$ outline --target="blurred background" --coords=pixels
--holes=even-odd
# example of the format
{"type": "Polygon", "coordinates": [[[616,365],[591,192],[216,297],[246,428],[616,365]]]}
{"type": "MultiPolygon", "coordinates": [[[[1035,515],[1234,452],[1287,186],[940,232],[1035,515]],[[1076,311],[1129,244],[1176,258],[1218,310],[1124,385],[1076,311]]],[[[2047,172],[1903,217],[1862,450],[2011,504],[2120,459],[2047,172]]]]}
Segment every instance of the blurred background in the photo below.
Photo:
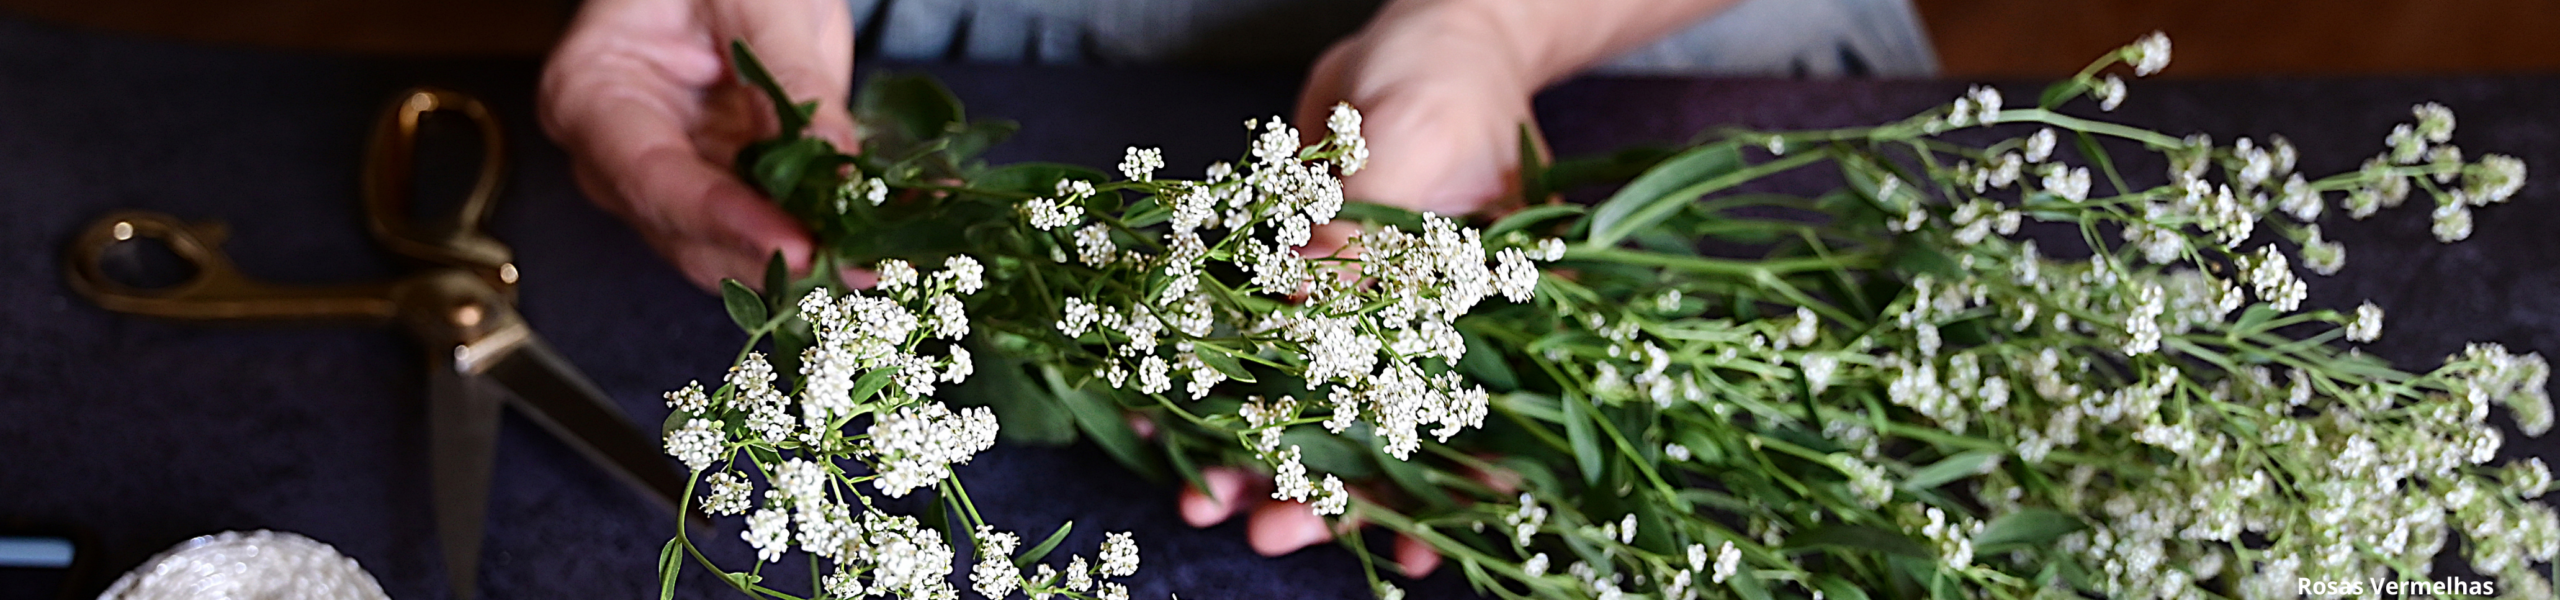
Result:
{"type": "MultiPolygon", "coordinates": [[[[1960,79],[2036,79],[2069,75],[2093,56],[2152,30],[2167,30],[2176,41],[2176,63],[2166,76],[2191,78],[2269,75],[2362,75],[2560,72],[2560,0],[1915,0],[1948,77],[1960,79]]],[[[407,57],[532,57],[542,55],[576,10],[576,0],[0,0],[0,11],[75,27],[224,44],[407,57]]]]}

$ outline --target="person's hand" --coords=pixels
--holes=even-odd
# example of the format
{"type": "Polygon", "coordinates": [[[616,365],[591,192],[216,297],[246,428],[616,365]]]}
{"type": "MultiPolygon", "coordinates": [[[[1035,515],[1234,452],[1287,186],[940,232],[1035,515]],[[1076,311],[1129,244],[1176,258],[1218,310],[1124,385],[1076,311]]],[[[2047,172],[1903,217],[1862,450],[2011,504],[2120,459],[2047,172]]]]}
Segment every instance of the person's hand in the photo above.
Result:
{"type": "Polygon", "coordinates": [[[630,222],[644,238],[696,284],[714,290],[722,277],[760,284],[764,265],[776,251],[782,253],[794,271],[805,270],[812,245],[808,232],[735,175],[730,166],[737,150],[754,139],[775,135],[778,124],[767,101],[737,80],[726,54],[731,40],[745,40],[795,99],[819,101],[810,132],[849,152],[855,148],[855,129],[845,109],[853,58],[851,18],[843,0],[588,0],[547,63],[540,87],[541,126],[572,156],[578,185],[596,204],[630,222]]]}
{"type": "Polygon", "coordinates": [[[1362,133],[1372,151],[1366,169],[1345,179],[1346,198],[1459,217],[1483,211],[1517,195],[1521,127],[1534,127],[1529,98],[1545,81],[1532,71],[1499,18],[1474,6],[1450,2],[1402,2],[1388,4],[1362,31],[1333,45],[1313,66],[1298,101],[1295,121],[1302,131],[1321,132],[1334,105],[1345,101],[1363,113],[1362,133]]]}
{"type": "MultiPolygon", "coordinates": [[[[1345,197],[1451,217],[1504,212],[1520,193],[1518,176],[1522,127],[1529,127],[1535,154],[1543,159],[1547,151],[1536,131],[1530,101],[1534,92],[1595,62],[1679,28],[1732,4],[1736,0],[1591,0],[1569,3],[1508,0],[1393,0],[1363,30],[1331,47],[1314,65],[1300,97],[1294,121],[1303,132],[1322,132],[1333,105],[1346,101],[1363,113],[1362,132],[1371,153],[1366,169],[1345,179],[1345,197]]],[[[1202,472],[1206,491],[1185,488],[1179,502],[1186,521],[1199,528],[1212,525],[1249,512],[1248,540],[1257,552],[1272,557],[1331,539],[1335,533],[1306,504],[1268,500],[1268,476],[1225,467],[1202,472]]],[[[1410,578],[1426,576],[1441,558],[1417,539],[1398,537],[1394,558],[1410,578]]],[[[1339,225],[1320,227],[1306,252],[1328,256],[1343,246],[1351,230],[1339,225]]]]}

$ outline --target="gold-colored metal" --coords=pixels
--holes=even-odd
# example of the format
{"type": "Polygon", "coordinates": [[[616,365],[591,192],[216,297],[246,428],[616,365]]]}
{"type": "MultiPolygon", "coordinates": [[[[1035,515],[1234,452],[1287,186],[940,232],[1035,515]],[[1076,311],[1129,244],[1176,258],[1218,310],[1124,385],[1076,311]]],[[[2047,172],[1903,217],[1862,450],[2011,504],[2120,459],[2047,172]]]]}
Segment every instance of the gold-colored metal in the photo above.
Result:
{"type": "Polygon", "coordinates": [[[265,319],[388,320],[400,312],[392,296],[392,283],[330,286],[292,286],[263,283],[240,273],[220,247],[228,233],[222,223],[184,223],[165,214],[123,210],[100,219],[74,239],[68,259],[69,286],[108,310],[167,318],[198,320],[265,319]],[[187,281],[155,290],[133,287],[108,275],[103,264],[106,252],[115,245],[139,238],[159,240],[195,271],[187,281]]]}
{"type": "MultiPolygon", "coordinates": [[[[497,294],[496,302],[511,304],[519,277],[510,249],[481,230],[494,207],[505,164],[504,139],[495,116],[480,101],[458,92],[418,87],[391,103],[374,130],[361,184],[368,231],[389,250],[439,267],[396,282],[321,286],[283,285],[261,282],[241,273],[221,248],[228,230],[219,222],[187,223],[165,214],[124,210],[101,217],[75,238],[66,256],[66,276],[71,288],[109,310],[167,318],[198,320],[272,319],[387,320],[402,314],[401,289],[449,269],[465,272],[497,294]],[[451,110],[473,121],[481,138],[482,159],[475,184],[448,219],[414,223],[409,215],[419,126],[428,113],[451,110]],[[195,272],[184,282],[163,288],[139,288],[110,276],[102,263],[111,247],[141,238],[160,240],[195,272]]],[[[438,318],[461,320],[454,311],[435,311],[438,318]]],[[[454,323],[468,330],[476,323],[454,323]]]]}

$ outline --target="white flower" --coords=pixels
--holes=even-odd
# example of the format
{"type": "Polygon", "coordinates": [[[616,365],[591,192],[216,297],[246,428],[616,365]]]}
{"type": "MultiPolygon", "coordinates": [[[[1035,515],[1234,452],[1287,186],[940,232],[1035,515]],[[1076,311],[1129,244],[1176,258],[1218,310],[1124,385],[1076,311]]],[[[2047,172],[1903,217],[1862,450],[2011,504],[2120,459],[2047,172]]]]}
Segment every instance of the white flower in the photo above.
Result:
{"type": "Polygon", "coordinates": [[[2056,164],[2047,167],[2044,172],[2042,185],[2045,190],[2072,202],[2078,202],[2086,200],[2092,184],[2090,172],[2086,167],[2068,168],[2056,164]]]}
{"type": "Polygon", "coordinates": [[[984,288],[984,269],[980,262],[973,257],[963,254],[957,254],[946,258],[943,270],[936,275],[937,280],[946,280],[952,284],[954,290],[962,294],[973,294],[984,288]]]}
{"type": "Polygon", "coordinates": [[[703,499],[702,510],[709,515],[733,515],[745,513],[749,506],[753,486],[742,476],[730,471],[723,471],[710,474],[705,479],[711,486],[703,499]]]}
{"type": "Polygon", "coordinates": [[[2432,213],[2432,222],[2431,231],[2440,242],[2449,243],[2465,239],[2472,233],[2473,223],[2470,209],[2461,203],[2448,203],[2439,206],[2432,213]]]}
{"type": "Polygon", "coordinates": [[[689,470],[697,472],[704,470],[724,456],[727,441],[717,422],[706,419],[694,418],[687,421],[684,425],[666,434],[665,445],[668,453],[686,465],[689,470]]]}
{"type": "Polygon", "coordinates": [[[1080,337],[1100,318],[1100,314],[1094,305],[1081,297],[1071,296],[1064,300],[1064,314],[1057,324],[1057,328],[1068,337],[1080,337]]]}
{"type": "Polygon", "coordinates": [[[1123,160],[1118,166],[1118,170],[1126,179],[1134,181],[1152,181],[1154,172],[1165,165],[1160,148],[1140,148],[1132,146],[1126,149],[1123,160]]]}
{"type": "Polygon", "coordinates": [[[2296,219],[2307,223],[2316,221],[2322,211],[2325,203],[2321,194],[2311,189],[2308,182],[2299,174],[2294,174],[2284,183],[2278,204],[2280,209],[2296,219]]]}
{"type": "Polygon", "coordinates": [[[2158,73],[2167,66],[2171,58],[2171,42],[2165,34],[2155,31],[2141,38],[2123,50],[2125,60],[2132,64],[2137,76],[2147,76],[2158,73]]]}
{"type": "Polygon", "coordinates": [[[706,414],[710,408],[710,400],[698,381],[690,381],[686,386],[677,390],[668,392],[664,395],[667,405],[673,410],[695,415],[706,414]]]}
{"type": "Polygon", "coordinates": [[[2455,117],[2451,110],[2442,104],[2433,102],[2413,106],[2412,113],[2418,120],[2415,132],[2430,143],[2442,144],[2450,142],[2455,126],[2455,117]]]}
{"type": "Polygon", "coordinates": [[[1550,565],[1551,560],[1546,553],[1540,552],[1523,561],[1521,569],[1528,577],[1535,578],[1543,576],[1550,565]]]}
{"type": "Polygon", "coordinates": [[[1800,359],[1800,364],[1811,393],[1819,395],[1830,386],[1832,377],[1837,370],[1838,362],[1837,358],[1826,354],[1807,354],[1800,359]]]}
{"type": "Polygon", "coordinates": [[[908,262],[900,259],[888,259],[880,262],[874,270],[877,276],[876,291],[892,293],[913,288],[919,277],[918,271],[908,262]]]}
{"type": "Polygon", "coordinates": [[[1311,507],[1313,513],[1322,516],[1332,516],[1344,514],[1350,497],[1342,481],[1333,475],[1327,473],[1311,507]]]}
{"type": "Polygon", "coordinates": [[[954,296],[946,294],[937,294],[930,297],[927,302],[929,312],[925,323],[934,337],[950,340],[958,340],[966,337],[970,330],[970,320],[963,304],[954,296]]]}
{"type": "Polygon", "coordinates": [[[1527,255],[1517,248],[1506,248],[1496,254],[1498,263],[1494,277],[1494,287],[1508,300],[1515,303],[1529,300],[1534,291],[1539,276],[1536,267],[1530,263],[1527,255]]]}
{"type": "Polygon", "coordinates": [[[775,562],[781,559],[789,548],[790,535],[788,516],[783,511],[768,507],[756,511],[748,520],[748,527],[740,536],[756,549],[759,562],[775,562]]]}
{"type": "Polygon", "coordinates": [[[1078,230],[1074,235],[1080,262],[1091,267],[1103,267],[1112,263],[1117,252],[1117,247],[1110,239],[1108,227],[1100,223],[1094,223],[1078,230]]]}
{"type": "Polygon", "coordinates": [[[1140,563],[1139,551],[1131,532],[1116,532],[1107,534],[1099,555],[1098,573],[1105,577],[1126,577],[1135,573],[1140,563]]]}
{"type": "Polygon", "coordinates": [[[901,497],[915,489],[930,486],[950,475],[951,465],[967,463],[977,454],[992,446],[998,432],[998,423],[989,408],[975,407],[954,413],[940,403],[928,402],[920,405],[905,407],[879,417],[868,429],[871,453],[878,458],[878,477],[873,484],[889,497],[901,497]]]}
{"type": "Polygon", "coordinates": [[[2127,90],[2125,82],[2119,77],[2113,74],[2107,74],[2092,87],[2092,93],[2099,99],[2099,106],[2102,111],[2112,111],[2122,104],[2126,96],[2127,90]]]}
{"type": "Polygon", "coordinates": [[[1011,559],[1020,541],[1018,535],[981,526],[975,536],[980,548],[979,559],[972,572],[971,579],[975,590],[988,598],[1003,598],[1012,593],[1020,582],[1021,572],[1011,559]]]}
{"type": "Polygon", "coordinates": [[[2057,137],[2053,129],[2047,127],[2039,130],[2025,140],[2025,161],[2032,163],[2041,163],[2050,158],[2056,146],[2057,137]]]}
{"type": "Polygon", "coordinates": [[[1738,571],[1741,554],[1736,546],[1729,540],[1724,542],[1717,552],[1714,568],[1711,577],[1711,581],[1720,585],[1739,572],[1738,571]]]}
{"type": "Polygon", "coordinates": [[[2259,252],[2244,257],[2239,261],[2241,267],[2259,299],[2269,303],[2277,310],[2289,312],[2296,309],[2307,295],[2307,286],[2293,274],[2285,256],[2272,245],[2261,247],[2259,252]]]}
{"type": "Polygon", "coordinates": [[[1034,227],[1044,231],[1054,230],[1073,226],[1080,217],[1083,209],[1075,205],[1043,197],[1026,201],[1020,210],[1034,227]]]}
{"type": "Polygon", "coordinates": [[[2346,250],[2343,244],[2323,239],[2318,225],[2306,225],[2305,230],[2305,238],[2301,243],[2300,253],[2304,259],[2305,265],[2316,273],[2324,276],[2333,275],[2343,268],[2346,257],[2346,250]]]}
{"type": "Polygon", "coordinates": [[[2365,302],[2357,308],[2353,318],[2345,327],[2345,337],[2352,342],[2370,342],[2378,339],[2382,329],[2384,314],[2380,307],[2370,302],[2365,302]]]}

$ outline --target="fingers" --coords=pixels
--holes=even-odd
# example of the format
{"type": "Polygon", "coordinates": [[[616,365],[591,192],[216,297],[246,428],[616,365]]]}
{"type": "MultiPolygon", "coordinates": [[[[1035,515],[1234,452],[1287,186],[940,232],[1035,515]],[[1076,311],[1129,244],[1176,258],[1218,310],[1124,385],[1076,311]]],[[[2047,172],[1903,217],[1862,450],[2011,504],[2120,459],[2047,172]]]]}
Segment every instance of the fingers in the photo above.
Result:
{"type": "Polygon", "coordinates": [[[601,205],[624,218],[698,286],[715,290],[720,279],[731,278],[760,285],[765,262],[779,251],[792,271],[806,270],[813,242],[794,220],[723,169],[699,156],[671,115],[656,113],[636,103],[611,106],[605,113],[623,116],[610,127],[571,128],[571,136],[582,148],[579,175],[581,186],[601,205]]]}
{"type": "Polygon", "coordinates": [[[1426,543],[1409,536],[1398,536],[1394,543],[1394,559],[1407,577],[1417,579],[1426,577],[1442,563],[1442,557],[1426,543]]]}
{"type": "Polygon", "coordinates": [[[1264,502],[1253,510],[1248,527],[1248,542],[1257,553],[1267,557],[1274,557],[1287,554],[1308,546],[1331,540],[1333,533],[1322,517],[1315,514],[1311,505],[1299,502],[1264,502]]]}
{"type": "MultiPolygon", "coordinates": [[[[745,41],[795,102],[814,100],[819,104],[811,119],[810,133],[849,152],[858,147],[855,128],[846,107],[854,61],[852,22],[846,3],[841,0],[713,0],[708,7],[715,32],[745,41]]],[[[730,39],[717,39],[712,41],[725,51],[730,39]]]]}
{"type": "Polygon", "coordinates": [[[1533,122],[1528,100],[1534,84],[1523,81],[1515,68],[1479,46],[1488,41],[1435,28],[1383,28],[1373,21],[1371,29],[1330,49],[1311,71],[1297,105],[1296,120],[1303,131],[1320,131],[1334,103],[1348,102],[1363,112],[1363,133],[1371,152],[1367,169],[1345,179],[1347,197],[1456,217],[1496,209],[1517,195],[1521,126],[1533,122]]]}
{"type": "Polygon", "coordinates": [[[1211,467],[1202,470],[1199,475],[1201,482],[1208,492],[1188,487],[1181,489],[1178,504],[1183,520],[1192,526],[1204,528],[1218,524],[1232,517],[1242,506],[1259,499],[1247,495],[1255,474],[1231,467],[1211,467]]]}

